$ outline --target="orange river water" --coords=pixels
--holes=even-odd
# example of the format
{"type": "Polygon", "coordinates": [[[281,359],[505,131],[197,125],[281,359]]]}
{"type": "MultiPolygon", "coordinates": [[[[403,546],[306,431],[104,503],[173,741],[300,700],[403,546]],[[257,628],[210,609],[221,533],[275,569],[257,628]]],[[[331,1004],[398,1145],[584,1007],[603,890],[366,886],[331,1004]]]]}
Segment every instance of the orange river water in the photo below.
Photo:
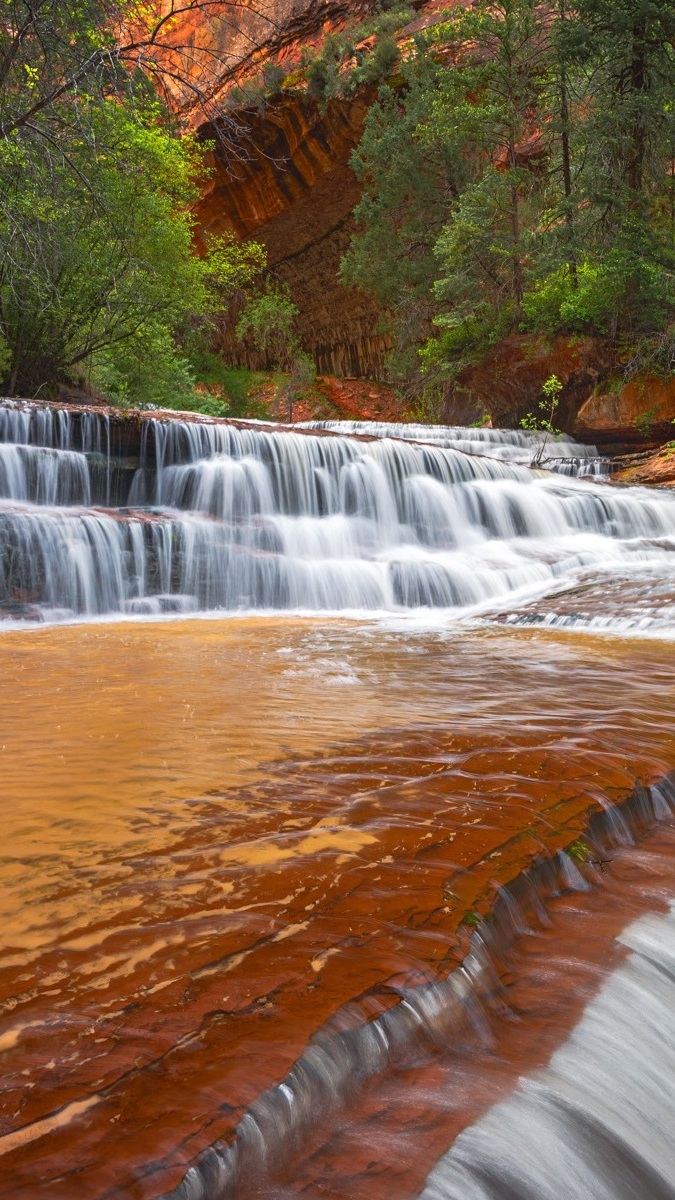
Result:
{"type": "MultiPolygon", "coordinates": [[[[311,1036],[343,1008],[369,1017],[395,1001],[394,986],[444,977],[466,950],[466,911],[486,911],[497,888],[541,852],[568,845],[583,827],[587,810],[625,798],[637,780],[654,781],[675,766],[674,646],[669,642],[490,628],[441,629],[296,618],[85,625],[3,633],[0,644],[0,1196],[23,1200],[147,1200],[174,1186],[204,1146],[231,1133],[249,1103],[286,1073],[311,1036]]],[[[356,1196],[353,1181],[330,1195],[356,1196]]]]}

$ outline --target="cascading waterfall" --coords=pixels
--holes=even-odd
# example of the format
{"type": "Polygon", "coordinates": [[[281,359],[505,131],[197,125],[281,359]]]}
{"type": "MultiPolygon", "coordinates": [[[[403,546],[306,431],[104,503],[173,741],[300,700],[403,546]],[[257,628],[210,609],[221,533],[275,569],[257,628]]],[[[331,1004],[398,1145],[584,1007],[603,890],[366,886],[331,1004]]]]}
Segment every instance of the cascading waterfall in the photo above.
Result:
{"type": "Polygon", "coordinates": [[[562,1195],[590,1200],[671,1200],[675,1193],[675,1150],[672,1133],[675,1122],[675,1036],[671,1017],[675,1003],[675,907],[665,916],[640,918],[620,938],[633,952],[589,1005],[578,1027],[540,1075],[524,1079],[515,1093],[461,1134],[430,1176],[419,1200],[490,1200],[517,1196],[518,1200],[559,1200],[562,1195]]]}
{"type": "MultiPolygon", "coordinates": [[[[383,437],[369,438],[143,415],[136,460],[119,459],[108,415],[7,404],[0,408],[0,608],[7,616],[52,619],[62,616],[207,610],[378,611],[443,608],[458,616],[561,588],[585,571],[659,565],[668,570],[675,544],[675,499],[643,489],[616,490],[451,446],[383,437]]],[[[493,430],[461,431],[490,453],[499,451],[493,430]]],[[[505,445],[522,452],[523,431],[498,431],[505,445]]],[[[437,430],[408,427],[427,439],[437,430]]]]}
{"type": "Polygon", "coordinates": [[[89,467],[85,455],[71,450],[54,449],[41,446],[4,444],[0,448],[0,496],[15,500],[50,505],[91,504],[91,493],[89,467]]]}
{"type": "Polygon", "coordinates": [[[525,465],[537,464],[565,475],[575,477],[605,477],[609,475],[609,459],[599,455],[596,447],[573,441],[563,434],[552,435],[544,431],[513,430],[493,428],[392,423],[369,421],[323,421],[302,423],[295,428],[328,430],[346,435],[360,435],[428,442],[446,448],[454,448],[468,453],[485,455],[525,465]]]}

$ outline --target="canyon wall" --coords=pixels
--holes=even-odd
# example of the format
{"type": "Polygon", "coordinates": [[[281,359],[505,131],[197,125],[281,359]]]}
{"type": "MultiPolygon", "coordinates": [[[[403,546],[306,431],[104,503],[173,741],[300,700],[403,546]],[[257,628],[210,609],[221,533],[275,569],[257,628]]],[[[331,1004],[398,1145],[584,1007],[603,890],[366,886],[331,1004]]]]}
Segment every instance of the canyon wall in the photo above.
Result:
{"type": "MultiPolygon", "coordinates": [[[[266,245],[269,264],[277,280],[288,285],[299,310],[301,340],[321,373],[381,377],[387,344],[377,331],[378,311],[373,302],[363,294],[344,288],[338,278],[340,260],[347,248],[354,226],[352,212],[359,198],[359,185],[349,166],[349,157],[359,139],[367,107],[366,97],[331,103],[322,110],[310,97],[300,94],[278,99],[262,114],[249,113],[246,119],[247,140],[258,151],[234,166],[227,166],[218,153],[216,170],[199,206],[199,221],[205,232],[233,231],[238,237],[252,237],[266,245]]],[[[238,344],[232,332],[224,331],[222,348],[228,360],[263,366],[238,344]]]]}
{"type": "MultiPolygon", "coordinates": [[[[348,161],[361,136],[365,114],[373,95],[361,94],[350,100],[320,104],[301,87],[282,91],[261,109],[232,109],[231,94],[261,74],[267,64],[279,65],[289,76],[298,65],[303,45],[319,45],[328,32],[354,23],[376,10],[375,0],[280,0],[265,6],[265,17],[251,8],[214,32],[197,24],[192,34],[202,46],[211,38],[227,63],[218,98],[227,114],[219,131],[218,120],[198,126],[200,135],[215,140],[214,172],[197,211],[203,235],[231,231],[238,237],[253,237],[266,246],[274,277],[288,285],[299,310],[299,329],[303,343],[321,373],[381,379],[388,342],[378,328],[379,309],[370,298],[339,283],[339,264],[354,229],[352,213],[359,196],[359,185],[348,161]],[[232,154],[232,140],[237,141],[242,154],[232,154]]],[[[231,330],[224,330],[220,347],[228,360],[254,366],[267,366],[238,343],[231,330]]],[[[409,30],[429,22],[440,7],[438,0],[417,3],[418,17],[409,30]]]]}

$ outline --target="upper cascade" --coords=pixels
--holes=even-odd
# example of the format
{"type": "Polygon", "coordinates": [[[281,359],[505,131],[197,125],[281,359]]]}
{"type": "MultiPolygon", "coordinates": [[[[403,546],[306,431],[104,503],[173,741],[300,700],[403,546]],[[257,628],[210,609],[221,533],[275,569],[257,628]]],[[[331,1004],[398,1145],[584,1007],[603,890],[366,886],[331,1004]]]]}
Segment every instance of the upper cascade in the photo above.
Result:
{"type": "Polygon", "coordinates": [[[565,434],[550,435],[545,432],[491,428],[476,426],[465,427],[411,423],[392,423],[368,421],[320,421],[303,423],[295,428],[322,429],[345,434],[360,434],[369,436],[399,438],[406,440],[423,441],[473,454],[484,454],[500,459],[526,464],[536,464],[569,476],[607,476],[609,472],[609,459],[599,455],[596,447],[570,440],[565,434]]]}
{"type": "Polygon", "coordinates": [[[85,615],[248,610],[390,612],[439,607],[458,617],[521,602],[571,585],[583,573],[651,566],[667,570],[675,547],[675,497],[642,489],[617,489],[527,466],[537,438],[519,431],[392,426],[366,435],[143,413],[132,415],[140,434],[132,456],[120,443],[119,427],[133,423],[127,414],[113,430],[110,414],[6,402],[0,408],[0,610],[5,618],[62,619],[85,615]]]}

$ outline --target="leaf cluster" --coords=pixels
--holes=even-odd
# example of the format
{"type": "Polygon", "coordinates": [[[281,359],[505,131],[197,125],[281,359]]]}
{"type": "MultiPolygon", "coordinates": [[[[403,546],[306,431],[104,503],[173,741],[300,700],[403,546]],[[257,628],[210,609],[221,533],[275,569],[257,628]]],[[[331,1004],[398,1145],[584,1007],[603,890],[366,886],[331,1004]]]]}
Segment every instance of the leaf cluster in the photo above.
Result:
{"type": "Polygon", "coordinates": [[[0,0],[0,380],[6,392],[32,395],[66,381],[90,386],[121,402],[159,403],[176,396],[184,405],[195,401],[195,372],[189,357],[207,340],[217,316],[233,301],[241,304],[266,265],[263,248],[224,237],[208,240],[203,254],[195,255],[193,206],[208,171],[207,145],[178,130],[162,99],[199,98],[201,88],[227,65],[225,50],[181,41],[190,16],[211,17],[210,34],[231,32],[238,16],[251,15],[248,5],[170,0],[161,5],[109,0],[0,0]]]}

